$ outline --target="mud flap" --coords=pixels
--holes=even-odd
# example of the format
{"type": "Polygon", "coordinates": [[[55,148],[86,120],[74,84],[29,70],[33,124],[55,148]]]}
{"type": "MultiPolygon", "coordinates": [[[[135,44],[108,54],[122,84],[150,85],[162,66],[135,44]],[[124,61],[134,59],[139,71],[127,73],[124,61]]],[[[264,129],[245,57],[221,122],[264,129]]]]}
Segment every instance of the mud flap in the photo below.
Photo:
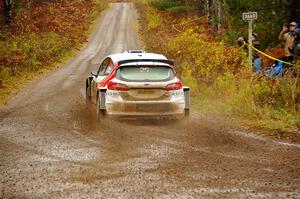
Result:
{"type": "Polygon", "coordinates": [[[107,90],[106,88],[100,88],[99,92],[98,93],[97,101],[96,105],[97,113],[97,118],[99,121],[103,119],[105,115],[105,109],[106,111],[105,102],[106,89],[107,90]]]}
{"type": "Polygon", "coordinates": [[[99,91],[100,102],[99,109],[102,110],[106,110],[106,104],[105,106],[106,98],[106,93],[107,89],[103,87],[101,87],[99,91]]]}
{"type": "Polygon", "coordinates": [[[189,116],[190,108],[190,88],[186,86],[183,87],[184,94],[185,108],[184,106],[185,116],[187,117],[189,116]]]}
{"type": "Polygon", "coordinates": [[[94,77],[93,76],[89,76],[86,80],[86,98],[87,100],[91,100],[91,82],[94,77]]]}

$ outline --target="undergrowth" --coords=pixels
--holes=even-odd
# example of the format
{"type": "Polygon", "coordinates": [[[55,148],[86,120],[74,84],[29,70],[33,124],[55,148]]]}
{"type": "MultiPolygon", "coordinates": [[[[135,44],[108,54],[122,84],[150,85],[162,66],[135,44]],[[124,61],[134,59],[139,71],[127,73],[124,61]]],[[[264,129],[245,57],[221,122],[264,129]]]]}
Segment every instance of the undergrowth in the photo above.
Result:
{"type": "Polygon", "coordinates": [[[81,45],[86,42],[88,29],[91,23],[106,6],[102,1],[95,0],[91,1],[77,0],[61,1],[38,4],[32,4],[30,8],[30,16],[28,16],[28,12],[26,7],[20,7],[17,12],[10,26],[1,27],[0,32],[0,104],[5,103],[8,95],[15,91],[20,85],[46,69],[64,60],[74,52],[80,49],[81,45]]]}
{"type": "Polygon", "coordinates": [[[176,7],[181,5],[181,2],[177,0],[153,0],[151,1],[150,2],[150,3],[152,6],[161,10],[166,10],[171,8],[176,7]]]}
{"type": "Polygon", "coordinates": [[[146,17],[148,21],[147,29],[150,30],[154,30],[158,28],[162,23],[163,21],[160,15],[158,14],[153,11],[151,13],[150,11],[146,13],[146,17]]]}

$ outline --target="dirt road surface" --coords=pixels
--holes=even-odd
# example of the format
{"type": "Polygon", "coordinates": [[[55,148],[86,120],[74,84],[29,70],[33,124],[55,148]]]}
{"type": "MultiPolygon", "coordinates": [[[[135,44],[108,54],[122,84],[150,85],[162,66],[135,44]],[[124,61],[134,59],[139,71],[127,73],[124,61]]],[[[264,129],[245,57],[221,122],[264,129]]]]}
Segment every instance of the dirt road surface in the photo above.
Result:
{"type": "Polygon", "coordinates": [[[277,141],[259,136],[215,119],[193,111],[190,122],[168,122],[164,120],[150,121],[117,121],[109,120],[103,124],[98,124],[95,118],[95,107],[86,107],[84,95],[85,78],[106,55],[130,49],[139,49],[137,33],[138,16],[132,3],[117,3],[104,13],[89,41],[76,58],[60,69],[43,76],[27,85],[17,96],[12,99],[10,104],[0,109],[0,198],[162,198],[300,198],[300,146],[277,141]]]}

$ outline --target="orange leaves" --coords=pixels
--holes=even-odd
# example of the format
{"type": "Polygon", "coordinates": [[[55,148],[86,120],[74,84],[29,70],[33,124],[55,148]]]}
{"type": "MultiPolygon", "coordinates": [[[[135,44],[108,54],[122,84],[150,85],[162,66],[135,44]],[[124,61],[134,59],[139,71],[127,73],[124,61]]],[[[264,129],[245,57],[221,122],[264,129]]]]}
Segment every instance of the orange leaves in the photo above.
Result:
{"type": "Polygon", "coordinates": [[[81,37],[78,32],[77,29],[81,30],[86,29],[85,21],[89,13],[93,11],[95,4],[93,1],[73,0],[72,1],[54,2],[46,2],[42,4],[38,4],[32,3],[29,10],[25,7],[21,8],[16,15],[13,21],[12,26],[12,32],[17,34],[21,32],[44,32],[53,31],[62,35],[66,32],[73,31],[77,34],[77,36],[81,37]]]}
{"type": "Polygon", "coordinates": [[[246,67],[245,60],[246,62],[245,58],[241,52],[240,49],[233,47],[226,47],[224,51],[224,56],[226,57],[225,62],[226,60],[226,66],[228,66],[230,70],[233,74],[235,74],[242,71],[243,70],[245,70],[245,65],[246,67]]]}
{"type": "Polygon", "coordinates": [[[72,0],[68,1],[56,1],[52,2],[36,3],[32,2],[29,7],[21,4],[21,6],[17,13],[16,13],[12,23],[7,32],[16,36],[25,34],[36,33],[43,34],[49,32],[54,32],[67,39],[70,47],[79,41],[85,41],[86,39],[85,32],[88,26],[87,22],[89,21],[90,13],[95,11],[96,7],[95,1],[77,0],[72,0]]]}
{"type": "Polygon", "coordinates": [[[11,26],[0,29],[0,79],[2,68],[11,69],[12,74],[20,73],[23,69],[30,70],[38,70],[39,68],[56,61],[60,59],[67,51],[78,47],[80,43],[86,42],[86,31],[91,20],[91,13],[96,11],[97,7],[95,1],[75,0],[71,0],[67,1],[49,1],[42,3],[20,4],[20,8],[15,15],[11,26]]]}
{"type": "MultiPolygon", "coordinates": [[[[275,46],[277,47],[266,49],[265,52],[266,54],[270,55],[270,56],[275,58],[280,59],[284,56],[284,50],[282,46],[280,45],[275,46]]],[[[274,61],[275,60],[272,60],[264,56],[261,56],[261,60],[262,59],[265,66],[269,65],[269,66],[273,65],[274,61]]]]}
{"type": "Polygon", "coordinates": [[[20,50],[18,49],[14,49],[16,50],[13,50],[8,53],[3,53],[0,58],[0,66],[6,66],[14,76],[17,72],[23,64],[26,59],[25,54],[20,50]]]}

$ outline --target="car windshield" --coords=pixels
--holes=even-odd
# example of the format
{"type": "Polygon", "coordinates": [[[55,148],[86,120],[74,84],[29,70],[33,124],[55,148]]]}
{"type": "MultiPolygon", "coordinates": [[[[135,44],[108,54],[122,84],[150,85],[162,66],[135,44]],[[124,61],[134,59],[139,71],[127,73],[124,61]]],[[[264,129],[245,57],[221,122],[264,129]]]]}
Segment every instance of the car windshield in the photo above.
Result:
{"type": "Polygon", "coordinates": [[[162,66],[152,65],[150,66],[124,66],[117,69],[116,74],[116,78],[121,80],[128,81],[168,81],[174,78],[174,73],[173,69],[167,66],[162,66]]]}

